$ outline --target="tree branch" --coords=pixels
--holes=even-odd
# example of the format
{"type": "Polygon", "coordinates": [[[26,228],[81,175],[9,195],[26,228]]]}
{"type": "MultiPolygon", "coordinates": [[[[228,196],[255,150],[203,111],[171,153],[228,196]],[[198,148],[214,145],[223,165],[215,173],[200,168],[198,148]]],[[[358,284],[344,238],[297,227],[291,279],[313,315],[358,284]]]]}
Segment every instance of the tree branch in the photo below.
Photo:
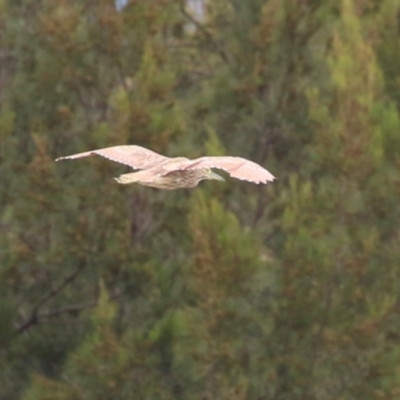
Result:
{"type": "Polygon", "coordinates": [[[185,6],[181,3],[180,5],[180,9],[183,15],[192,23],[199,29],[212,45],[217,52],[223,60],[225,63],[229,64],[229,62],[228,58],[226,54],[215,41],[214,38],[211,33],[209,33],[207,29],[201,24],[189,13],[185,10],[185,6]]]}
{"type": "Polygon", "coordinates": [[[20,334],[27,330],[34,325],[38,323],[40,319],[39,312],[40,308],[53,298],[57,296],[67,285],[74,281],[83,270],[85,266],[83,261],[80,266],[71,274],[66,277],[61,283],[61,284],[54,288],[49,291],[33,308],[28,319],[24,322],[16,329],[15,333],[20,334]]]}
{"type": "MultiPolygon", "coordinates": [[[[46,313],[43,313],[37,316],[38,321],[43,319],[47,319],[58,316],[63,314],[68,313],[79,311],[90,308],[95,308],[98,304],[98,300],[94,300],[83,303],[80,303],[66,306],[50,311],[46,313]]],[[[112,294],[114,295],[110,295],[109,299],[114,300],[120,297],[122,295],[118,294],[112,294]]]]}

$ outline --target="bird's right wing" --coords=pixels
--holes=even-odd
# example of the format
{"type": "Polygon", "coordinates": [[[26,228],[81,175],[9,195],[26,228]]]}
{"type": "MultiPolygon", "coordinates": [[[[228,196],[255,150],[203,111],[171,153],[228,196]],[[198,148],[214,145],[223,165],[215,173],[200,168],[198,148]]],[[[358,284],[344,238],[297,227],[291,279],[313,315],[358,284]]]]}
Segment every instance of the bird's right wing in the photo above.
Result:
{"type": "Polygon", "coordinates": [[[57,158],[56,161],[82,158],[97,155],[101,156],[115,162],[130,166],[135,169],[145,169],[150,168],[168,159],[168,157],[163,156],[155,152],[139,146],[133,145],[123,145],[121,146],[117,146],[100,149],[57,158]]]}
{"type": "Polygon", "coordinates": [[[249,160],[239,157],[222,156],[224,157],[202,157],[197,159],[184,161],[175,169],[184,170],[192,170],[208,168],[213,168],[225,170],[231,177],[256,183],[264,183],[272,182],[275,178],[270,172],[258,164],[249,160]]]}

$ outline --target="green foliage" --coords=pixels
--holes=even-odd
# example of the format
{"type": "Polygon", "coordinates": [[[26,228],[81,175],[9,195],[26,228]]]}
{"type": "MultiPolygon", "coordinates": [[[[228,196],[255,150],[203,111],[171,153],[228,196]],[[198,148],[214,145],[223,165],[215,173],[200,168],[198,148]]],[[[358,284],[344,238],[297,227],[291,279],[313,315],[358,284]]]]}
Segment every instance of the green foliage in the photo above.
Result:
{"type": "Polygon", "coordinates": [[[400,75],[398,1],[349,0],[318,2],[291,0],[205,0],[204,14],[196,14],[181,0],[137,0],[118,11],[111,0],[84,2],[77,0],[21,0],[0,2],[0,233],[0,399],[59,399],[300,399],[337,400],[397,398],[399,391],[399,227],[400,75]],[[123,143],[139,144],[172,156],[237,155],[256,160],[279,178],[266,187],[228,179],[226,183],[204,182],[192,191],[163,192],[144,187],[120,187],[110,179],[127,168],[96,158],[54,164],[56,156],[123,143]]]}

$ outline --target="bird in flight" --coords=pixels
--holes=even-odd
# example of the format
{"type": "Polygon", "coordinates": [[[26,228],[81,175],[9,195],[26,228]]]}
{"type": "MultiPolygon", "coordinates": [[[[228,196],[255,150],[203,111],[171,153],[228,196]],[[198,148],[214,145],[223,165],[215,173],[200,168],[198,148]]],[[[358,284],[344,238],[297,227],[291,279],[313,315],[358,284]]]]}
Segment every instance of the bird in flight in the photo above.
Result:
{"type": "Polygon", "coordinates": [[[271,173],[259,165],[244,158],[227,156],[215,157],[203,157],[192,160],[184,157],[169,158],[137,145],[120,145],[57,158],[55,161],[75,159],[98,155],[115,162],[127,165],[140,171],[121,175],[115,179],[118,183],[123,184],[137,183],[142,185],[165,190],[171,190],[183,188],[194,188],[201,180],[214,180],[225,181],[222,177],[212,171],[212,168],[225,170],[231,177],[259,184],[271,182],[276,178],[271,173]]]}

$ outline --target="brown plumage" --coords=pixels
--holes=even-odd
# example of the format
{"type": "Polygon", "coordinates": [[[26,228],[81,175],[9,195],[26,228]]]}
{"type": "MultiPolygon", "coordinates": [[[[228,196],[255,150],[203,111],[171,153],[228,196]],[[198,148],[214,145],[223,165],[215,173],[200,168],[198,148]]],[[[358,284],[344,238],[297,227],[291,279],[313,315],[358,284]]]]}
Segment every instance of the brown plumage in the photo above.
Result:
{"type": "Polygon", "coordinates": [[[141,171],[121,175],[115,180],[121,184],[138,183],[142,185],[160,189],[169,190],[195,187],[203,179],[225,180],[210,169],[212,168],[221,169],[227,172],[231,177],[259,184],[272,182],[275,178],[272,174],[258,164],[243,158],[226,156],[218,157],[203,157],[192,160],[183,157],[171,158],[162,155],[142,147],[134,145],[123,145],[119,146],[111,147],[80,153],[69,156],[57,158],[56,161],[82,158],[97,155],[104,157],[112,161],[127,165],[141,171]]]}

